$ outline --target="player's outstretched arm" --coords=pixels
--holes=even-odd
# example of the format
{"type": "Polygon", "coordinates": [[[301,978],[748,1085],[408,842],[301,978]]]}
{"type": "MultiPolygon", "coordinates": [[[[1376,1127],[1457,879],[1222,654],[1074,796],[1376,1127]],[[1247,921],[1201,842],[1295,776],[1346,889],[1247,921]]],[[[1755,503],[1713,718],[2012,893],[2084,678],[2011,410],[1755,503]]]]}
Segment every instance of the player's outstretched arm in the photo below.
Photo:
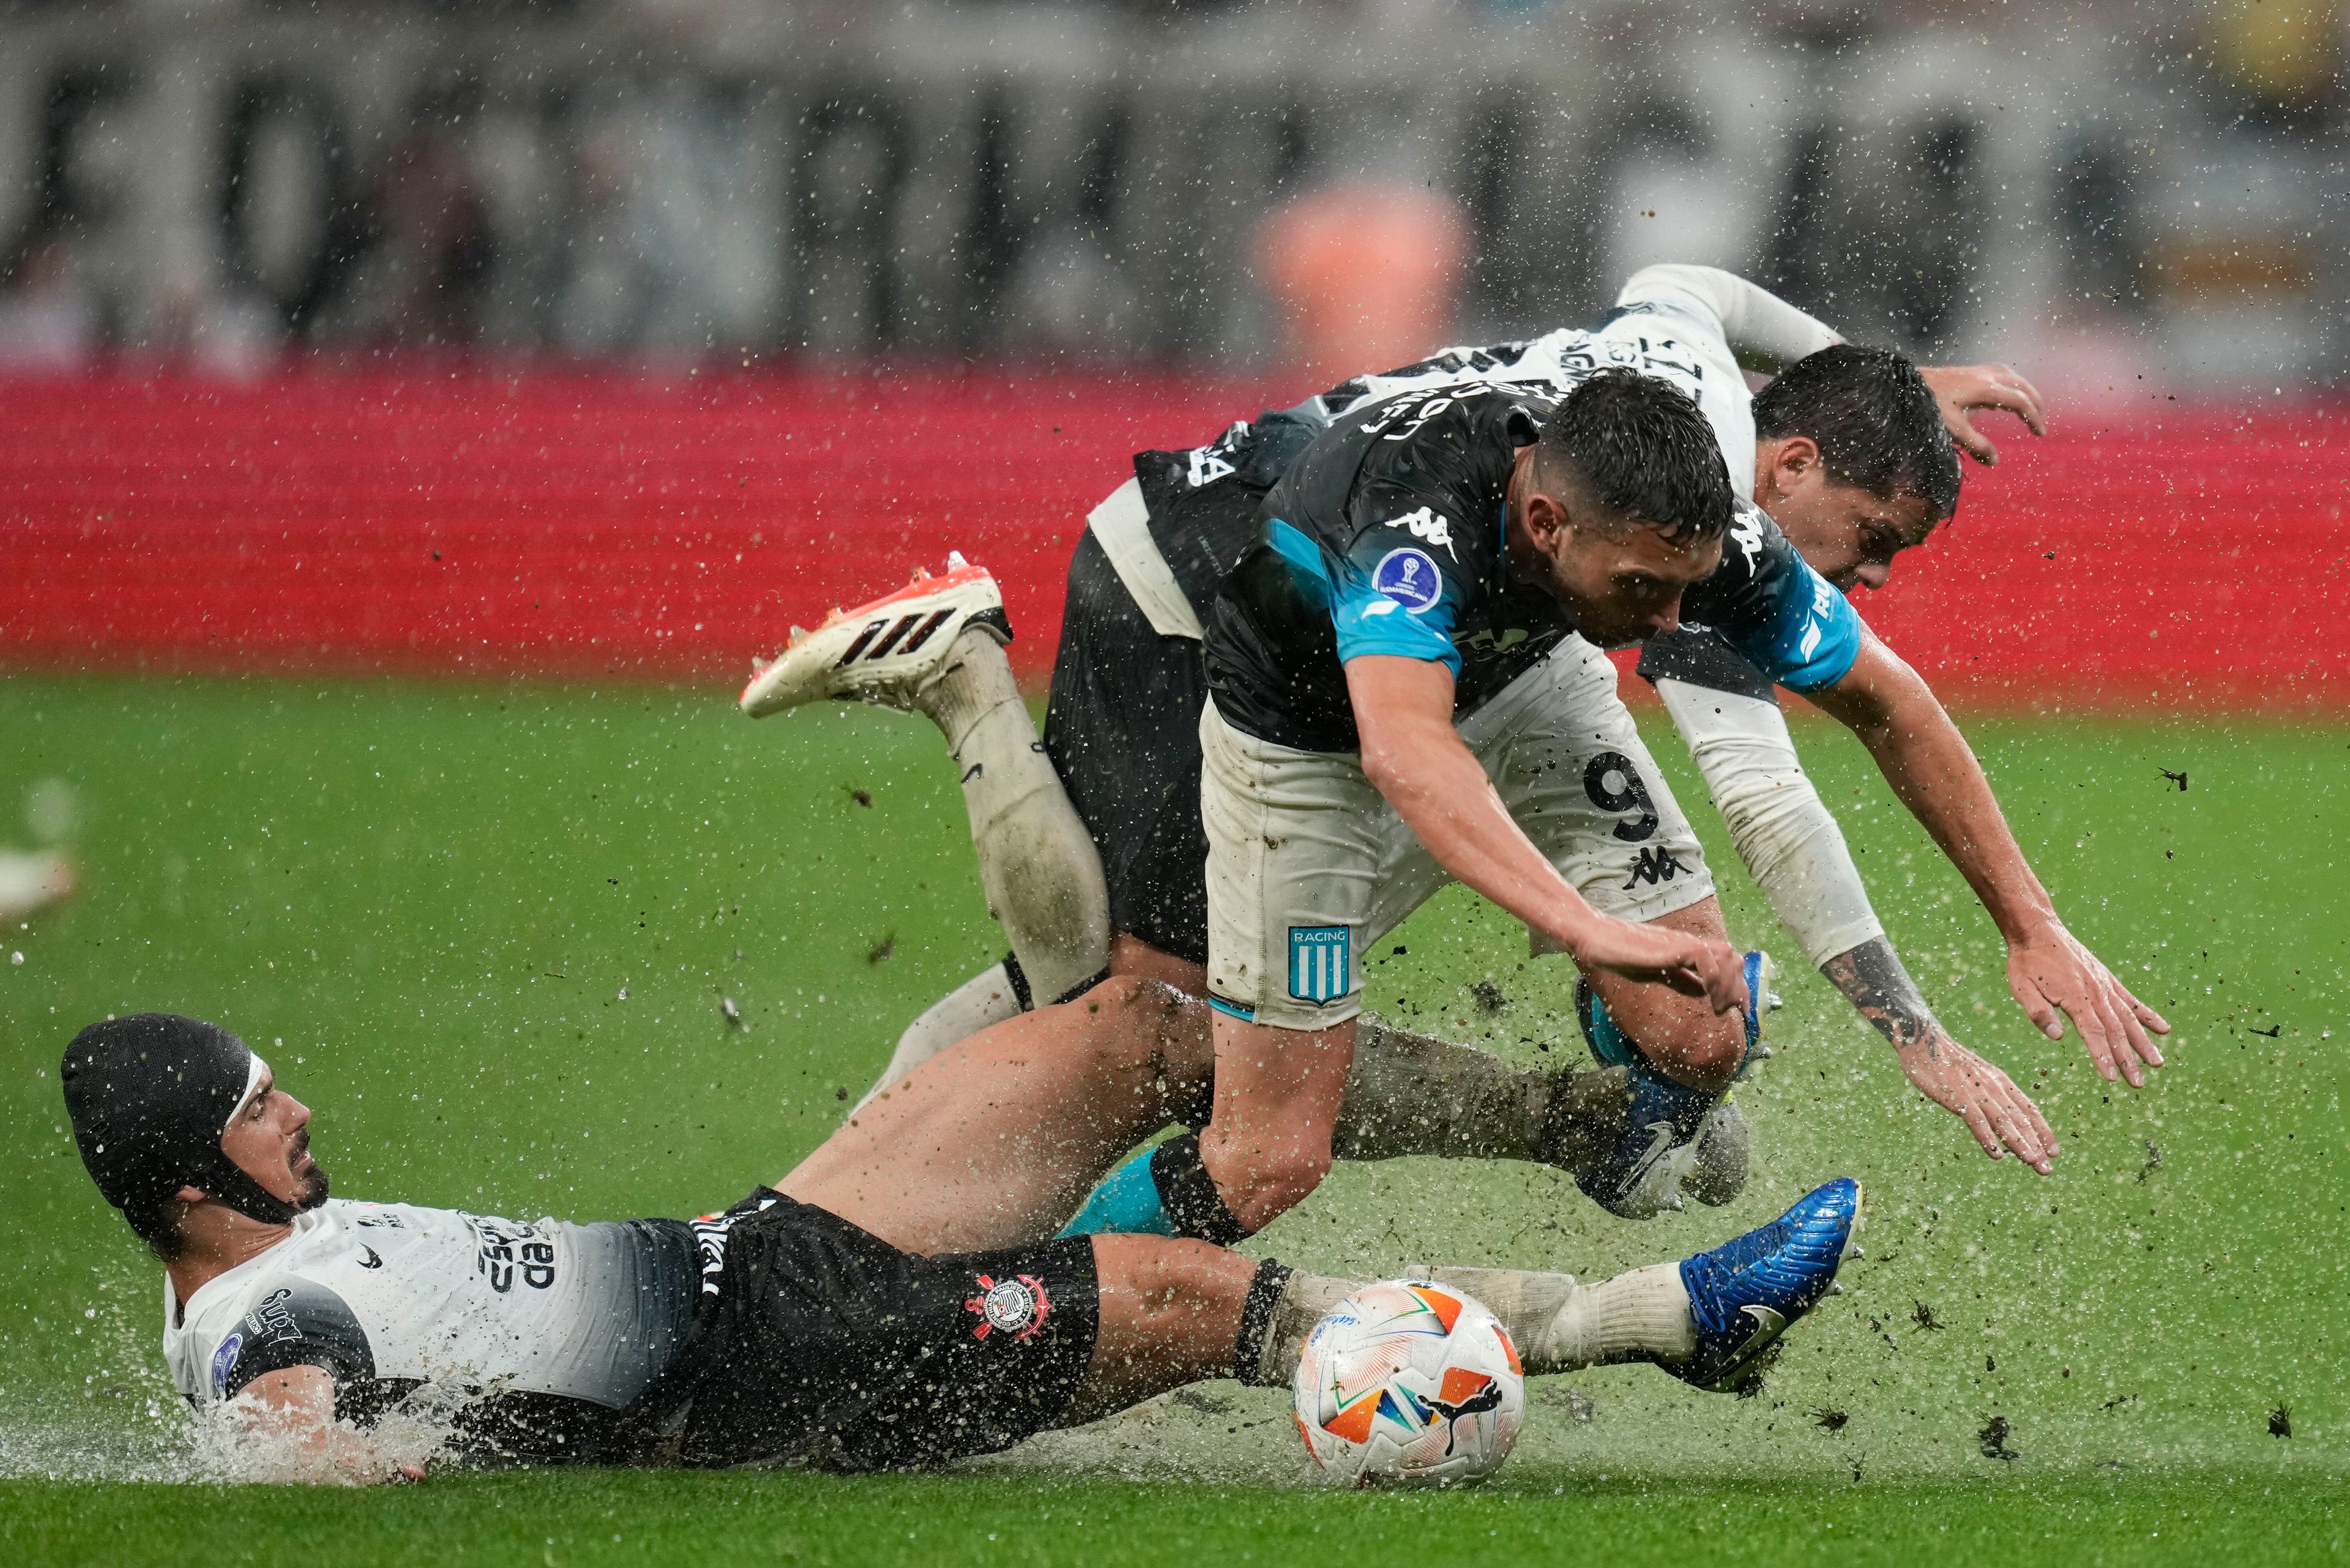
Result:
{"type": "Polygon", "coordinates": [[[1718,320],[1725,344],[1737,355],[1779,365],[1788,364],[1843,340],[1836,332],[1804,311],[1739,275],[1709,265],[1665,263],[1644,267],[1628,278],[1617,297],[1618,306],[1693,302],[1718,320]]]}
{"type": "Polygon", "coordinates": [[[1854,731],[1899,797],[1970,883],[2009,945],[2009,984],[2018,1002],[2052,1040],[2064,1037],[2063,1016],[2070,1016],[2101,1075],[2143,1086],[2145,1066],[2161,1066],[2164,1059],[2147,1032],[2168,1033],[2168,1023],[2133,995],[2063,924],[2047,892],[2025,861],[1972,751],[1923,680],[1865,630],[1858,653],[1847,673],[1834,685],[1810,693],[1812,700],[1854,731]]]}
{"type": "Polygon", "coordinates": [[[248,1384],[226,1407],[241,1447],[254,1459],[255,1479],[328,1484],[368,1484],[424,1480],[423,1467],[390,1458],[362,1433],[336,1420],[333,1376],[320,1366],[298,1366],[262,1375],[248,1384]]]}
{"type": "Polygon", "coordinates": [[[1821,971],[1894,1046],[1905,1075],[1922,1094],[1960,1118],[1989,1156],[1996,1160],[2006,1149],[2043,1175],[2049,1175],[2061,1147],[2040,1109],[1999,1067],[1960,1044],[1944,1030],[1927,1005],[1888,941],[1880,936],[1827,961],[1821,971]]]}
{"type": "Polygon", "coordinates": [[[1706,999],[1718,1015],[1746,1005],[1741,961],[1727,943],[1700,938],[1655,923],[1637,924],[1607,917],[1592,909],[1524,836],[1452,724],[1453,680],[1450,668],[1437,661],[1391,655],[1364,655],[1345,662],[1365,773],[1430,852],[1455,878],[1558,943],[1579,961],[1706,999]]]}
{"type": "Polygon", "coordinates": [[[1884,934],[1838,825],[1799,764],[1782,710],[1773,702],[1667,678],[1655,682],[1730,829],[1733,845],[1783,921],[1825,975],[1894,1047],[1906,1076],[1926,1096],[1960,1117],[1993,1158],[2007,1149],[2043,1174],[2050,1172],[2057,1147],[2036,1106],[1996,1067],[1960,1045],[1943,1031],[1884,934]]]}

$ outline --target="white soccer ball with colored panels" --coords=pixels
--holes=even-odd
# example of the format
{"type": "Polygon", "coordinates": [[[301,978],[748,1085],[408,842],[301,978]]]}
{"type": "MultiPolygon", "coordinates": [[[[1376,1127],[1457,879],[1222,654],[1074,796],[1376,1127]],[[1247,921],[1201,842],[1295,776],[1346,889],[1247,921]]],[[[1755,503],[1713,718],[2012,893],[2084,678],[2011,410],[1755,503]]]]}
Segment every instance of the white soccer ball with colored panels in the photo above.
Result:
{"type": "Polygon", "coordinates": [[[1502,1324],[1485,1306],[1460,1291],[1420,1280],[1398,1280],[1369,1285],[1348,1298],[1317,1325],[1306,1341],[1294,1383],[1295,1414],[1308,1449],[1321,1468],[1354,1484],[1465,1485],[1481,1480],[1501,1467],[1514,1444],[1524,1416],[1524,1383],[1521,1360],[1502,1324]]]}

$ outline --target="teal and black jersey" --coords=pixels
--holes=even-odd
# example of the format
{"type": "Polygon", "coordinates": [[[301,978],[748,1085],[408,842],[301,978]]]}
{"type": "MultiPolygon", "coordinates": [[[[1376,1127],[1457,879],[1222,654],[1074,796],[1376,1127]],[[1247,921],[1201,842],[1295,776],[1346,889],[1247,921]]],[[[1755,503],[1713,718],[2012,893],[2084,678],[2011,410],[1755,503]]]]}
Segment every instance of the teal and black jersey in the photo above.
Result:
{"type": "Polygon", "coordinates": [[[1342,664],[1362,655],[1390,654],[1445,661],[1456,676],[1455,718],[1470,713],[1536,661],[1574,628],[1561,605],[1539,589],[1510,580],[1503,541],[1503,507],[1517,446],[1531,441],[1555,404],[1520,390],[1472,384],[1434,393],[1410,393],[1351,412],[1323,433],[1264,498],[1260,537],[1225,581],[1208,625],[1205,648],[1210,690],[1224,720],[1247,734],[1302,750],[1344,753],[1359,749],[1342,664]]]}
{"type": "MultiPolygon", "coordinates": [[[[1570,611],[1541,589],[1512,579],[1506,556],[1504,504],[1517,449],[1533,441],[1555,403],[1520,388],[1474,383],[1399,395],[1349,412],[1318,438],[1264,498],[1261,536],[1227,578],[1208,623],[1205,649],[1210,690],[1224,720],[1249,735],[1301,750],[1350,753],[1360,747],[1342,667],[1355,657],[1389,654],[1444,662],[1455,675],[1455,721],[1479,709],[1575,629],[1570,611]]],[[[1709,627],[1772,680],[1806,691],[1832,684],[1848,670],[1859,646],[1860,622],[1843,596],[1810,569],[1765,514],[1742,503],[1716,572],[1684,596],[1683,619],[1709,627]]]]}

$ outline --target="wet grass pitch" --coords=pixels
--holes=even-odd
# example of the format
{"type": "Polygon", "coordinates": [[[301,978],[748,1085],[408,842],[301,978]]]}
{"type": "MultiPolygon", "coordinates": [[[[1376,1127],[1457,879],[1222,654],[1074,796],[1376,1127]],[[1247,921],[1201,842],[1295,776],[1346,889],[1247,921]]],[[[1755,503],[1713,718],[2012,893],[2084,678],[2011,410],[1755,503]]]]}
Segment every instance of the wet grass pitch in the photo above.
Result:
{"type": "MultiPolygon", "coordinates": [[[[2137,1095],[2098,1082],[2074,1040],[2042,1040],[2009,1001],[1991,926],[1847,739],[1807,723],[1798,739],[1918,979],[1955,1031],[2037,1093],[2066,1147],[2053,1179],[1984,1159],[1820,980],[1790,963],[1779,1054],[1742,1093],[1758,1133],[1755,1178],[1737,1205],[1632,1226],[1596,1213],[1555,1172],[1414,1161],[1345,1168],[1252,1248],[1335,1272],[1500,1261],[1595,1274],[1709,1245],[1832,1173],[1859,1174],[1869,1189],[1868,1251],[1753,1400],[1704,1399],[1642,1367],[1539,1381],[1521,1450],[1493,1486],[1462,1496],[1357,1496],[1311,1490],[1279,1396],[1218,1385],[940,1477],[514,1473],[365,1494],[170,1485],[188,1466],[160,1355],[156,1271],[85,1179],[63,1128],[55,1064],[71,1029],[99,1014],[161,1006],[220,1019],[253,1041],[317,1113],[314,1147],[341,1192],[526,1217],[696,1213],[779,1175],[824,1137],[916,1010],[996,955],[944,749],[924,722],[857,710],[749,723],[720,692],[11,676],[0,692],[0,841],[25,839],[13,804],[44,779],[70,791],[85,888],[70,904],[0,937],[0,1549],[17,1563],[82,1561],[1228,1561],[1332,1551],[1430,1562],[1565,1556],[1602,1561],[2132,1561],[2339,1558],[2350,1460],[2341,1347],[2350,1336],[2343,1049],[2350,1041],[2350,913],[2341,894],[2350,733],[2341,723],[1997,718],[1967,722],[2025,846],[2078,933],[2176,1023],[2171,1067],[2137,1095]]],[[[1399,1019],[1533,1060],[1576,1058],[1564,968],[1528,961],[1510,923],[1456,892],[1436,901],[1373,956],[1372,1003],[1399,1019]]],[[[1733,933],[1787,949],[1729,851],[1677,741],[1643,717],[1722,875],[1733,933]]]]}

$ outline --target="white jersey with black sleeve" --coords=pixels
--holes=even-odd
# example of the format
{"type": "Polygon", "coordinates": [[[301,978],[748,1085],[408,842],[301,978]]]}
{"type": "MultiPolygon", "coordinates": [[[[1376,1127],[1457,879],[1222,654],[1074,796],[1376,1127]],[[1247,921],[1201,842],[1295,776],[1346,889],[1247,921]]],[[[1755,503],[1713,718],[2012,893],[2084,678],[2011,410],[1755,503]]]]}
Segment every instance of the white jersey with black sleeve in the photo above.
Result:
{"type": "Polygon", "coordinates": [[[517,1459],[598,1458],[634,1438],[625,1415],[677,1356],[692,1322],[701,1278],[690,1228],[671,1220],[577,1224],[548,1219],[525,1223],[449,1210],[332,1199],[296,1217],[286,1241],[208,1282],[182,1304],[165,1281],[165,1352],[175,1386],[196,1407],[234,1398],[256,1377],[292,1366],[319,1366],[335,1378],[338,1415],[365,1421],[424,1382],[454,1388],[472,1399],[469,1434],[517,1459]]]}
{"type": "Polygon", "coordinates": [[[1474,381],[1509,386],[1555,399],[1600,369],[1627,369],[1664,380],[1692,399],[1713,429],[1737,496],[1751,500],[1756,445],[1752,398],[1736,354],[1740,348],[1781,359],[1795,359],[1839,340],[1826,326],[1737,275],[1711,267],[1659,265],[1643,269],[1625,283],[1613,311],[1596,328],[1561,328],[1521,342],[1448,348],[1412,366],[1349,380],[1312,401],[1332,421],[1367,405],[1416,390],[1435,390],[1474,381]]]}

